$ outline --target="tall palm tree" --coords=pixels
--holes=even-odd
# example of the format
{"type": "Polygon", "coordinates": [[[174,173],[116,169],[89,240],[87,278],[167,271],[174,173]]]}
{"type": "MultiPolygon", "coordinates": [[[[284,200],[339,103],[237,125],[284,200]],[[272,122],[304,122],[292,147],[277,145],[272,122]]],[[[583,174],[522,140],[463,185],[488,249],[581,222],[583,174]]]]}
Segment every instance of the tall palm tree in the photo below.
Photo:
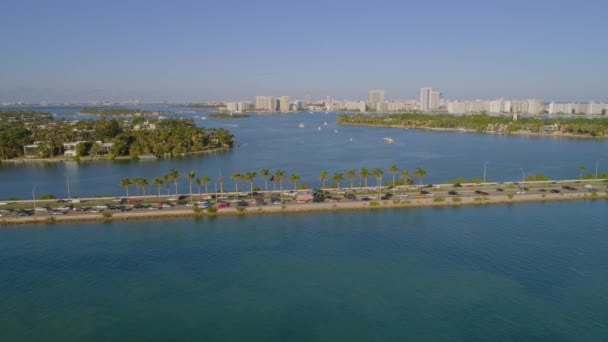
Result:
{"type": "Polygon", "coordinates": [[[263,169],[261,170],[260,171],[260,176],[264,178],[265,186],[265,192],[268,193],[268,182],[270,174],[270,173],[269,169],[263,169]]]}
{"type": "Polygon", "coordinates": [[[175,194],[178,195],[178,179],[180,175],[178,171],[176,169],[172,169],[169,173],[170,174],[167,174],[169,182],[173,182],[175,187],[175,194]]]}
{"type": "Polygon", "coordinates": [[[164,178],[160,177],[157,177],[153,179],[152,184],[157,186],[158,196],[159,199],[160,197],[160,195],[161,189],[165,182],[164,178]]]}
{"type": "Polygon", "coordinates": [[[289,177],[289,181],[294,184],[294,190],[297,190],[297,185],[300,179],[300,176],[297,174],[293,174],[289,177]]]}
{"type": "Polygon", "coordinates": [[[580,166],[578,167],[579,173],[579,177],[577,178],[582,179],[583,177],[583,172],[585,171],[586,167],[584,166],[580,166]]]}
{"type": "Polygon", "coordinates": [[[203,176],[200,180],[203,185],[204,183],[205,189],[205,191],[208,195],[208,185],[211,181],[210,177],[208,176],[203,176]]]}
{"type": "Polygon", "coordinates": [[[281,170],[277,170],[275,173],[275,177],[277,177],[277,181],[279,182],[280,188],[281,193],[283,190],[283,183],[286,172],[281,170]]]}
{"type": "Polygon", "coordinates": [[[220,176],[217,181],[219,183],[220,187],[220,193],[223,193],[223,185],[225,181],[223,177],[221,176],[220,176]]]}
{"type": "Polygon", "coordinates": [[[356,171],[353,169],[351,169],[347,171],[347,178],[349,179],[350,183],[350,187],[352,190],[353,186],[353,183],[356,178],[356,171]]]}
{"type": "Polygon", "coordinates": [[[398,173],[399,169],[396,165],[391,165],[388,170],[392,175],[392,183],[393,189],[395,186],[395,175],[398,173]]]}
{"type": "Polygon", "coordinates": [[[194,184],[196,185],[198,189],[198,194],[200,198],[201,195],[201,190],[202,184],[202,180],[197,178],[197,179],[194,180],[194,184]]]}
{"type": "Polygon", "coordinates": [[[367,188],[367,182],[369,175],[370,174],[368,169],[364,168],[363,168],[361,169],[360,170],[360,175],[359,173],[360,180],[363,180],[365,188],[367,188]]]}
{"type": "Polygon", "coordinates": [[[273,185],[273,192],[276,191],[276,187],[277,179],[275,175],[271,175],[269,180],[273,185]]]}
{"type": "Polygon", "coordinates": [[[139,186],[141,187],[143,194],[143,198],[145,201],[146,194],[146,190],[149,184],[147,179],[145,178],[139,178],[139,186]]]}
{"type": "Polygon", "coordinates": [[[325,188],[325,183],[328,177],[328,175],[327,171],[324,170],[320,172],[319,178],[322,184],[322,189],[325,188]]]}
{"type": "Polygon", "coordinates": [[[257,175],[256,172],[248,172],[244,175],[244,179],[248,181],[250,183],[251,195],[253,199],[253,188],[254,180],[257,175]]]}
{"type": "Polygon", "coordinates": [[[342,173],[334,173],[332,177],[332,181],[336,183],[337,183],[338,191],[340,188],[340,183],[344,181],[344,178],[342,173]]]}
{"type": "Polygon", "coordinates": [[[197,181],[196,172],[193,170],[186,174],[187,179],[188,177],[189,185],[190,195],[190,199],[192,199],[192,184],[196,179],[197,181]]]}
{"type": "Polygon", "coordinates": [[[236,172],[231,174],[231,178],[235,183],[235,191],[237,194],[237,198],[238,196],[238,182],[242,179],[242,175],[240,173],[236,173],[236,172]]]}
{"type": "Polygon", "coordinates": [[[129,187],[133,184],[132,180],[128,178],[125,178],[121,180],[120,185],[125,188],[127,200],[129,197],[129,187]]]}
{"type": "Polygon", "coordinates": [[[405,170],[402,170],[400,174],[400,179],[402,180],[404,185],[407,185],[410,179],[409,171],[405,170]]]}
{"type": "Polygon", "coordinates": [[[417,168],[415,172],[414,171],[414,176],[418,178],[419,180],[420,185],[422,185],[422,182],[427,173],[426,170],[425,170],[421,168],[417,168]]]}
{"type": "Polygon", "coordinates": [[[379,168],[377,168],[372,171],[372,175],[376,178],[378,188],[379,187],[380,187],[382,182],[383,170],[379,168]]]}

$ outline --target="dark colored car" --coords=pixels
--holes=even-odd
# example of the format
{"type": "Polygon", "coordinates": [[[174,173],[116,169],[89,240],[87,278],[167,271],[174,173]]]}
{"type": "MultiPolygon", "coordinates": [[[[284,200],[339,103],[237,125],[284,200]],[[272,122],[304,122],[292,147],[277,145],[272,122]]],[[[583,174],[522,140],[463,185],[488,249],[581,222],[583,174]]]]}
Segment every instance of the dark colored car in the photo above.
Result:
{"type": "Polygon", "coordinates": [[[430,194],[430,192],[423,190],[419,192],[421,193],[420,194],[426,195],[430,194]]]}
{"type": "Polygon", "coordinates": [[[356,196],[353,194],[345,194],[344,197],[345,198],[349,200],[356,200],[356,196]]]}
{"type": "Polygon", "coordinates": [[[496,191],[501,192],[505,191],[504,190],[503,188],[497,188],[496,191]]]}
{"type": "Polygon", "coordinates": [[[542,188],[537,191],[541,192],[545,192],[548,190],[544,189],[542,189],[542,188]]]}
{"type": "Polygon", "coordinates": [[[482,194],[482,191],[480,190],[475,190],[475,192],[473,193],[478,194],[482,194]]]}
{"type": "Polygon", "coordinates": [[[452,190],[447,193],[450,195],[458,195],[458,192],[453,190],[452,190]]]}
{"type": "Polygon", "coordinates": [[[489,193],[484,191],[480,191],[480,194],[484,196],[488,196],[489,194],[489,193]]]}
{"type": "Polygon", "coordinates": [[[458,188],[458,187],[462,187],[463,186],[459,183],[455,183],[454,185],[453,183],[453,187],[458,188]]]}
{"type": "Polygon", "coordinates": [[[560,190],[555,189],[551,189],[550,192],[553,193],[560,193],[560,190]]]}

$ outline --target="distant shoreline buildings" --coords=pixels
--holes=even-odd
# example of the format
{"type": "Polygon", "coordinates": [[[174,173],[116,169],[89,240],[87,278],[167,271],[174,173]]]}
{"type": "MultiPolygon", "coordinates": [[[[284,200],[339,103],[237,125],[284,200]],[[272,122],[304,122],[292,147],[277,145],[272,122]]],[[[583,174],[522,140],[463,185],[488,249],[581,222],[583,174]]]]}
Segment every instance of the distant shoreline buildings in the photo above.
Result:
{"type": "MultiPolygon", "coordinates": [[[[422,87],[418,99],[387,99],[385,91],[380,89],[369,90],[367,101],[357,100],[335,100],[329,96],[321,100],[313,100],[309,94],[304,100],[292,99],[288,96],[255,96],[252,101],[245,99],[241,101],[213,103],[219,105],[219,111],[234,113],[257,111],[256,112],[282,113],[304,111],[329,111],[390,113],[403,112],[441,113],[456,114],[477,114],[481,113],[496,114],[524,114],[537,115],[541,114],[570,115],[574,114],[605,115],[608,111],[608,103],[598,102],[579,103],[575,102],[567,103],[546,102],[539,99],[510,99],[476,100],[444,100],[442,93],[430,87],[422,87]]],[[[138,100],[130,100],[117,103],[106,101],[95,101],[87,105],[93,106],[126,105],[138,105],[143,103],[138,100]]],[[[15,103],[3,102],[1,106],[24,106],[28,104],[20,102],[15,103]]]]}
{"type": "Polygon", "coordinates": [[[346,100],[340,101],[334,100],[329,96],[322,100],[314,101],[310,96],[306,96],[305,100],[292,100],[286,96],[279,97],[269,96],[255,96],[252,104],[246,101],[226,103],[219,109],[230,112],[256,111],[269,112],[318,111],[342,111],[388,113],[395,112],[416,111],[426,113],[471,114],[487,113],[492,114],[529,114],[533,115],[546,114],[578,114],[605,115],[608,110],[608,104],[592,102],[586,103],[558,103],[552,102],[548,104],[544,100],[534,99],[505,99],[483,100],[458,100],[450,101],[443,98],[442,93],[430,87],[422,87],[420,91],[419,100],[386,100],[385,91],[377,89],[369,91],[367,102],[359,100],[346,100]]]}

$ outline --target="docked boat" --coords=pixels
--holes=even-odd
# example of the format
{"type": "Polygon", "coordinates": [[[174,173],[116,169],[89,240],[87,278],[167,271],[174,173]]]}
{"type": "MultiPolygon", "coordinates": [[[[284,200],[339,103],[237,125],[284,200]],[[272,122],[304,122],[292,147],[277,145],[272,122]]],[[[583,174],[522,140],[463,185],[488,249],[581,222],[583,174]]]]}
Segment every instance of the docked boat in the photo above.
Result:
{"type": "Polygon", "coordinates": [[[385,137],[384,140],[384,142],[388,143],[392,143],[393,142],[393,138],[391,137],[385,137]]]}
{"type": "Polygon", "coordinates": [[[297,126],[300,128],[304,128],[305,127],[304,123],[301,123],[297,126]]]}

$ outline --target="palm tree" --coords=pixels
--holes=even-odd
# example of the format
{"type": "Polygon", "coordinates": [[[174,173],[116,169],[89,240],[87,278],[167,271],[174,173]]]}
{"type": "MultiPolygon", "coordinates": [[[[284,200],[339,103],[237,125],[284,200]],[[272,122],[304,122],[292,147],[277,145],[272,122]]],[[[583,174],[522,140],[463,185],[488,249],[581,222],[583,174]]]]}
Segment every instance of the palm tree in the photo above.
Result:
{"type": "Polygon", "coordinates": [[[404,185],[407,185],[410,179],[409,171],[405,170],[402,170],[400,174],[400,179],[402,180],[404,185]]]}
{"type": "Polygon", "coordinates": [[[175,193],[177,196],[178,192],[178,179],[180,175],[176,169],[172,169],[168,175],[167,173],[167,178],[169,182],[173,182],[175,187],[175,193]]]}
{"type": "Polygon", "coordinates": [[[336,183],[337,183],[338,191],[340,188],[340,183],[344,181],[344,178],[342,173],[334,173],[332,177],[332,181],[336,183]]]}
{"type": "Polygon", "coordinates": [[[423,178],[424,178],[427,173],[426,170],[425,170],[421,168],[417,168],[415,172],[414,171],[414,176],[418,178],[419,180],[420,185],[422,185],[423,178]]]}
{"type": "Polygon", "coordinates": [[[242,175],[236,172],[231,174],[231,178],[235,183],[235,191],[237,194],[237,198],[238,196],[238,181],[242,179],[242,175]]]}
{"type": "Polygon", "coordinates": [[[377,168],[372,171],[372,175],[376,178],[378,188],[379,187],[380,187],[382,182],[383,170],[379,168],[377,168]]]}
{"type": "Polygon", "coordinates": [[[322,188],[325,188],[325,183],[327,179],[328,175],[327,171],[324,170],[320,172],[319,178],[322,184],[322,188]]]}
{"type": "Polygon", "coordinates": [[[275,173],[275,178],[276,176],[278,183],[279,181],[280,188],[281,193],[283,190],[283,185],[284,177],[286,173],[286,172],[281,170],[277,170],[275,173]]]}
{"type": "Polygon", "coordinates": [[[253,188],[254,180],[257,175],[256,172],[248,172],[244,175],[244,179],[248,181],[250,183],[251,195],[253,199],[253,188]]]}
{"type": "Polygon", "coordinates": [[[352,190],[353,186],[353,183],[356,178],[356,171],[353,169],[351,169],[347,171],[347,177],[350,181],[350,187],[352,190]]]}
{"type": "Polygon", "coordinates": [[[220,193],[223,193],[223,185],[225,181],[223,177],[221,176],[220,176],[217,181],[220,185],[220,193]]]}
{"type": "Polygon", "coordinates": [[[273,192],[277,190],[276,189],[277,177],[275,175],[271,175],[270,177],[270,181],[273,185],[273,192]]]}
{"type": "Polygon", "coordinates": [[[161,189],[165,182],[164,178],[160,177],[156,177],[152,182],[152,184],[157,186],[158,194],[158,198],[160,198],[160,195],[161,189]]]}
{"type": "Polygon", "coordinates": [[[395,186],[395,175],[398,173],[399,169],[396,165],[391,165],[388,170],[392,175],[392,183],[393,189],[395,186]]]}
{"type": "Polygon", "coordinates": [[[579,179],[582,179],[583,177],[583,172],[585,171],[586,167],[584,166],[580,166],[578,167],[579,173],[579,179]]]}
{"type": "Polygon", "coordinates": [[[199,197],[201,196],[201,192],[202,180],[197,178],[197,179],[194,180],[194,182],[198,189],[198,193],[199,197]]]}
{"type": "Polygon", "coordinates": [[[208,184],[209,184],[211,180],[210,177],[206,176],[203,176],[200,180],[203,185],[204,183],[205,188],[205,192],[208,193],[208,184]]]}
{"type": "Polygon", "coordinates": [[[365,168],[361,168],[363,169],[360,169],[360,175],[359,173],[360,179],[361,180],[365,181],[364,182],[365,188],[367,188],[367,180],[369,176],[369,170],[365,168]]]}
{"type": "Polygon", "coordinates": [[[297,185],[300,179],[300,176],[297,174],[293,174],[289,177],[289,181],[294,184],[294,190],[297,190],[297,185]]]}
{"type": "Polygon", "coordinates": [[[196,172],[192,170],[186,174],[186,178],[187,176],[189,183],[190,197],[192,200],[192,184],[196,179],[197,181],[196,172]]]}
{"type": "Polygon", "coordinates": [[[260,171],[260,176],[264,178],[265,186],[265,192],[268,193],[268,182],[270,174],[270,173],[269,169],[263,169],[261,170],[260,171]]]}
{"type": "Polygon", "coordinates": [[[128,178],[125,178],[121,180],[120,185],[125,188],[126,194],[127,200],[129,196],[129,187],[133,184],[132,180],[128,178]]]}
{"type": "Polygon", "coordinates": [[[138,178],[138,184],[141,188],[143,193],[143,198],[145,201],[146,193],[146,188],[147,188],[149,184],[147,179],[145,178],[138,178]]]}

